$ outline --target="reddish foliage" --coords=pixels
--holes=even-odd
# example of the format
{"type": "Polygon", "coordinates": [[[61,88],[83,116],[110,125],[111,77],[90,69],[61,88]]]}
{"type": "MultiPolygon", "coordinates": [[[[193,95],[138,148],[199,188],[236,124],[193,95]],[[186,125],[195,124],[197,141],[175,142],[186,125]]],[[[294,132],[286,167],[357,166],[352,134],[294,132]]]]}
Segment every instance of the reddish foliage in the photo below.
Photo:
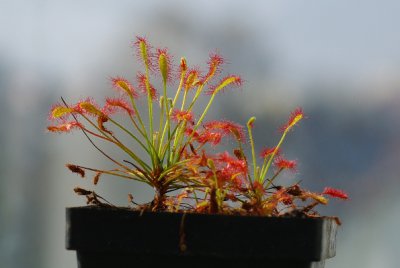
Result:
{"type": "Polygon", "coordinates": [[[67,133],[73,130],[78,129],[82,129],[83,127],[83,125],[81,123],[74,121],[70,122],[67,122],[57,125],[48,126],[47,129],[48,131],[52,132],[67,133]]]}
{"type": "Polygon", "coordinates": [[[216,74],[217,74],[221,71],[221,67],[224,63],[225,62],[224,58],[220,55],[218,53],[214,52],[215,53],[210,53],[210,57],[208,62],[207,63],[209,68],[208,72],[204,77],[202,80],[202,83],[204,83],[210,79],[216,74]]]}
{"type": "Polygon", "coordinates": [[[110,78],[113,88],[114,88],[121,92],[121,93],[130,95],[135,98],[138,97],[138,94],[131,83],[129,81],[122,77],[113,77],[115,78],[110,78]]]}
{"type": "Polygon", "coordinates": [[[131,107],[130,104],[123,99],[121,98],[106,98],[106,103],[102,110],[106,115],[110,115],[115,113],[121,111],[125,112],[132,116],[136,113],[134,111],[131,107]]]}
{"type": "Polygon", "coordinates": [[[293,160],[288,160],[282,157],[283,156],[279,156],[275,159],[274,163],[277,168],[282,169],[289,169],[295,171],[297,167],[297,161],[293,160]]]}
{"type": "Polygon", "coordinates": [[[323,190],[322,194],[328,195],[335,198],[338,198],[346,200],[348,199],[348,195],[344,191],[337,189],[329,187],[325,187],[324,192],[323,190]]]}
{"type": "Polygon", "coordinates": [[[304,113],[301,107],[298,107],[292,112],[287,123],[281,127],[280,126],[280,131],[283,132],[287,131],[290,127],[291,128],[298,123],[299,120],[300,122],[300,119],[305,118],[304,113]]]}
{"type": "Polygon", "coordinates": [[[180,72],[181,74],[186,71],[187,71],[187,63],[185,58],[181,58],[180,65],[179,64],[180,72]]]}
{"type": "Polygon", "coordinates": [[[184,121],[191,122],[189,123],[194,124],[193,115],[191,112],[178,110],[174,110],[171,117],[173,120],[177,122],[184,121]]]}
{"type": "Polygon", "coordinates": [[[221,132],[224,136],[231,135],[238,140],[242,142],[246,141],[245,140],[244,128],[240,125],[239,124],[224,120],[225,121],[220,121],[214,120],[216,121],[211,121],[204,124],[204,128],[207,130],[215,130],[221,132]]]}
{"type": "Polygon", "coordinates": [[[265,190],[263,186],[260,182],[256,181],[253,182],[253,187],[254,191],[260,195],[260,194],[264,194],[265,192],[265,190]]]}
{"type": "Polygon", "coordinates": [[[221,142],[223,135],[222,133],[218,132],[213,132],[208,130],[204,130],[204,131],[197,135],[196,139],[199,143],[204,144],[209,143],[215,146],[216,145],[217,145],[221,142]]]}
{"type": "Polygon", "coordinates": [[[189,69],[185,77],[184,82],[184,87],[186,91],[187,91],[200,84],[201,83],[199,80],[200,72],[198,67],[194,67],[190,69],[189,69]]]}
{"type": "MultiPolygon", "coordinates": [[[[276,149],[276,147],[271,147],[273,148],[265,148],[261,151],[260,155],[262,158],[266,158],[271,155],[273,154],[273,153],[276,149]]],[[[278,149],[276,153],[276,155],[279,155],[280,153],[280,149],[278,149]]]]}
{"type": "Polygon", "coordinates": [[[138,84],[139,88],[143,93],[147,95],[148,94],[147,89],[146,83],[148,83],[149,84],[150,92],[152,100],[156,100],[158,97],[157,91],[156,90],[153,85],[149,82],[148,81],[145,74],[138,72],[137,77],[138,84]]]}

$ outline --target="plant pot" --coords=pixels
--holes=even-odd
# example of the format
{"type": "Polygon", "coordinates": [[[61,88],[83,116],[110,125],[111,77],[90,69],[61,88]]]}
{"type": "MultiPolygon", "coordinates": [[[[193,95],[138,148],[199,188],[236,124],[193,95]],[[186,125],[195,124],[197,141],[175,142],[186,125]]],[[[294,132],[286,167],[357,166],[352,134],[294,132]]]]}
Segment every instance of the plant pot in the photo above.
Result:
{"type": "Polygon", "coordinates": [[[333,257],[335,253],[335,241],[337,226],[336,222],[329,218],[284,218],[247,216],[215,215],[172,213],[156,213],[90,206],[66,208],[67,223],[66,242],[66,249],[77,251],[78,267],[82,268],[121,267],[208,267],[270,267],[289,268],[324,267],[325,259],[333,257]]]}

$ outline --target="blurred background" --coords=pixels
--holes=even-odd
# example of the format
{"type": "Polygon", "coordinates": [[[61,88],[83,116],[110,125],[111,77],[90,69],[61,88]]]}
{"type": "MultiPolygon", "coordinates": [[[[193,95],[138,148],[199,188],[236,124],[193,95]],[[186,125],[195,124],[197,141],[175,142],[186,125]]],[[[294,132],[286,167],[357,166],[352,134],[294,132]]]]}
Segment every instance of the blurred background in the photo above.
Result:
{"type": "MultiPolygon", "coordinates": [[[[399,267],[400,215],[400,157],[400,33],[400,1],[392,0],[259,1],[96,1],[2,0],[0,4],[0,251],[1,268],[32,267],[76,267],[75,253],[64,250],[65,207],[85,204],[72,190],[76,185],[93,188],[90,183],[68,172],[63,166],[67,161],[96,167],[107,163],[79,132],[66,135],[53,135],[45,132],[49,108],[63,96],[71,102],[90,95],[101,101],[111,91],[109,76],[122,75],[134,81],[135,73],[141,66],[137,62],[131,45],[136,35],[145,35],[154,46],[168,46],[178,62],[181,56],[187,57],[189,64],[205,69],[209,52],[216,49],[230,61],[225,72],[241,74],[246,81],[243,90],[233,90],[216,99],[212,115],[244,124],[250,116],[256,116],[255,135],[257,148],[274,145],[279,137],[277,130],[295,107],[302,106],[308,117],[289,137],[284,146],[287,158],[298,159],[299,167],[294,180],[302,180],[304,187],[320,192],[325,185],[343,189],[352,197],[348,202],[333,201],[327,208],[319,208],[322,214],[339,216],[343,223],[338,232],[337,256],[326,263],[326,268],[349,267],[399,267]]],[[[116,204],[127,205],[126,194],[133,193],[137,201],[148,201],[152,195],[149,189],[117,179],[104,178],[94,190],[116,204]]],[[[289,176],[281,182],[289,183],[294,179],[289,176]]]]}

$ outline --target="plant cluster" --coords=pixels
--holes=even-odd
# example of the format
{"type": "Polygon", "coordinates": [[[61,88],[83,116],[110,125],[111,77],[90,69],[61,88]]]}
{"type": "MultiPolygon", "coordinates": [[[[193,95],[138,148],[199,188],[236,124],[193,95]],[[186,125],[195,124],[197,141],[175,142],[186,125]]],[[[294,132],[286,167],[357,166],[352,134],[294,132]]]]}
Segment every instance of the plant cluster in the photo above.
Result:
{"type": "MultiPolygon", "coordinates": [[[[51,132],[65,133],[80,129],[100,153],[116,165],[113,169],[99,169],[73,164],[66,165],[71,171],[84,177],[87,170],[94,173],[93,183],[97,184],[101,176],[109,175],[144,183],[154,189],[154,198],[150,203],[139,205],[140,208],[155,211],[189,211],[203,213],[233,213],[237,214],[277,216],[289,213],[298,212],[310,216],[315,215],[313,208],[319,204],[327,205],[329,197],[348,199],[347,195],[342,191],[328,187],[318,194],[301,188],[299,184],[284,186],[277,184],[277,177],[285,170],[296,171],[297,161],[286,159],[280,149],[286,137],[305,116],[301,107],[292,112],[289,119],[281,128],[281,136],[275,147],[264,149],[257,155],[252,132],[256,117],[250,118],[245,127],[231,121],[221,120],[204,121],[216,96],[227,89],[241,86],[243,82],[239,75],[228,75],[220,78],[225,59],[216,53],[211,53],[207,63],[208,67],[206,72],[201,72],[198,67],[188,67],[186,59],[182,57],[176,67],[168,50],[164,48],[153,48],[145,38],[137,37],[134,43],[137,56],[144,68],[144,72],[138,72],[135,86],[126,79],[121,77],[111,78],[112,84],[117,93],[117,97],[107,98],[101,107],[91,97],[70,105],[64,101],[53,106],[50,112],[50,120],[54,123],[46,128],[51,132]],[[109,142],[121,150],[127,157],[121,161],[102,150],[97,143],[100,140],[109,142]],[[224,139],[231,139],[236,145],[232,152],[218,152],[218,146],[224,139]],[[199,99],[203,94],[207,97],[207,103],[200,114],[195,114],[195,107],[200,105],[199,99]],[[143,97],[147,112],[140,111],[139,102],[143,97]],[[128,125],[121,123],[118,115],[122,115],[131,122],[128,125]],[[161,80],[161,90],[157,90],[153,83],[155,79],[161,80]],[[175,80],[179,81],[176,91],[170,92],[175,80]],[[250,147],[251,153],[247,156],[245,148],[250,147]]],[[[102,204],[101,197],[92,191],[76,188],[76,192],[87,197],[88,203],[102,204]]],[[[130,201],[135,204],[131,195],[129,196],[130,201]]]]}

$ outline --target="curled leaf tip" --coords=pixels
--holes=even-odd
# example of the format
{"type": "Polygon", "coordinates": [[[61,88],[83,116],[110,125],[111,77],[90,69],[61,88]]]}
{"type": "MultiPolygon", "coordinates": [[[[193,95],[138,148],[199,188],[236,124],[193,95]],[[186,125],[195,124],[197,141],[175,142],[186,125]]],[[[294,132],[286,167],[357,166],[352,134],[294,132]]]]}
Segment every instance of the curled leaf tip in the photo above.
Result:
{"type": "Polygon", "coordinates": [[[252,117],[248,120],[247,125],[249,128],[253,128],[255,120],[256,120],[256,117],[252,116],[254,117],[252,117]]]}
{"type": "Polygon", "coordinates": [[[187,65],[186,58],[182,57],[180,61],[180,69],[181,73],[183,73],[187,71],[187,65]]]}

